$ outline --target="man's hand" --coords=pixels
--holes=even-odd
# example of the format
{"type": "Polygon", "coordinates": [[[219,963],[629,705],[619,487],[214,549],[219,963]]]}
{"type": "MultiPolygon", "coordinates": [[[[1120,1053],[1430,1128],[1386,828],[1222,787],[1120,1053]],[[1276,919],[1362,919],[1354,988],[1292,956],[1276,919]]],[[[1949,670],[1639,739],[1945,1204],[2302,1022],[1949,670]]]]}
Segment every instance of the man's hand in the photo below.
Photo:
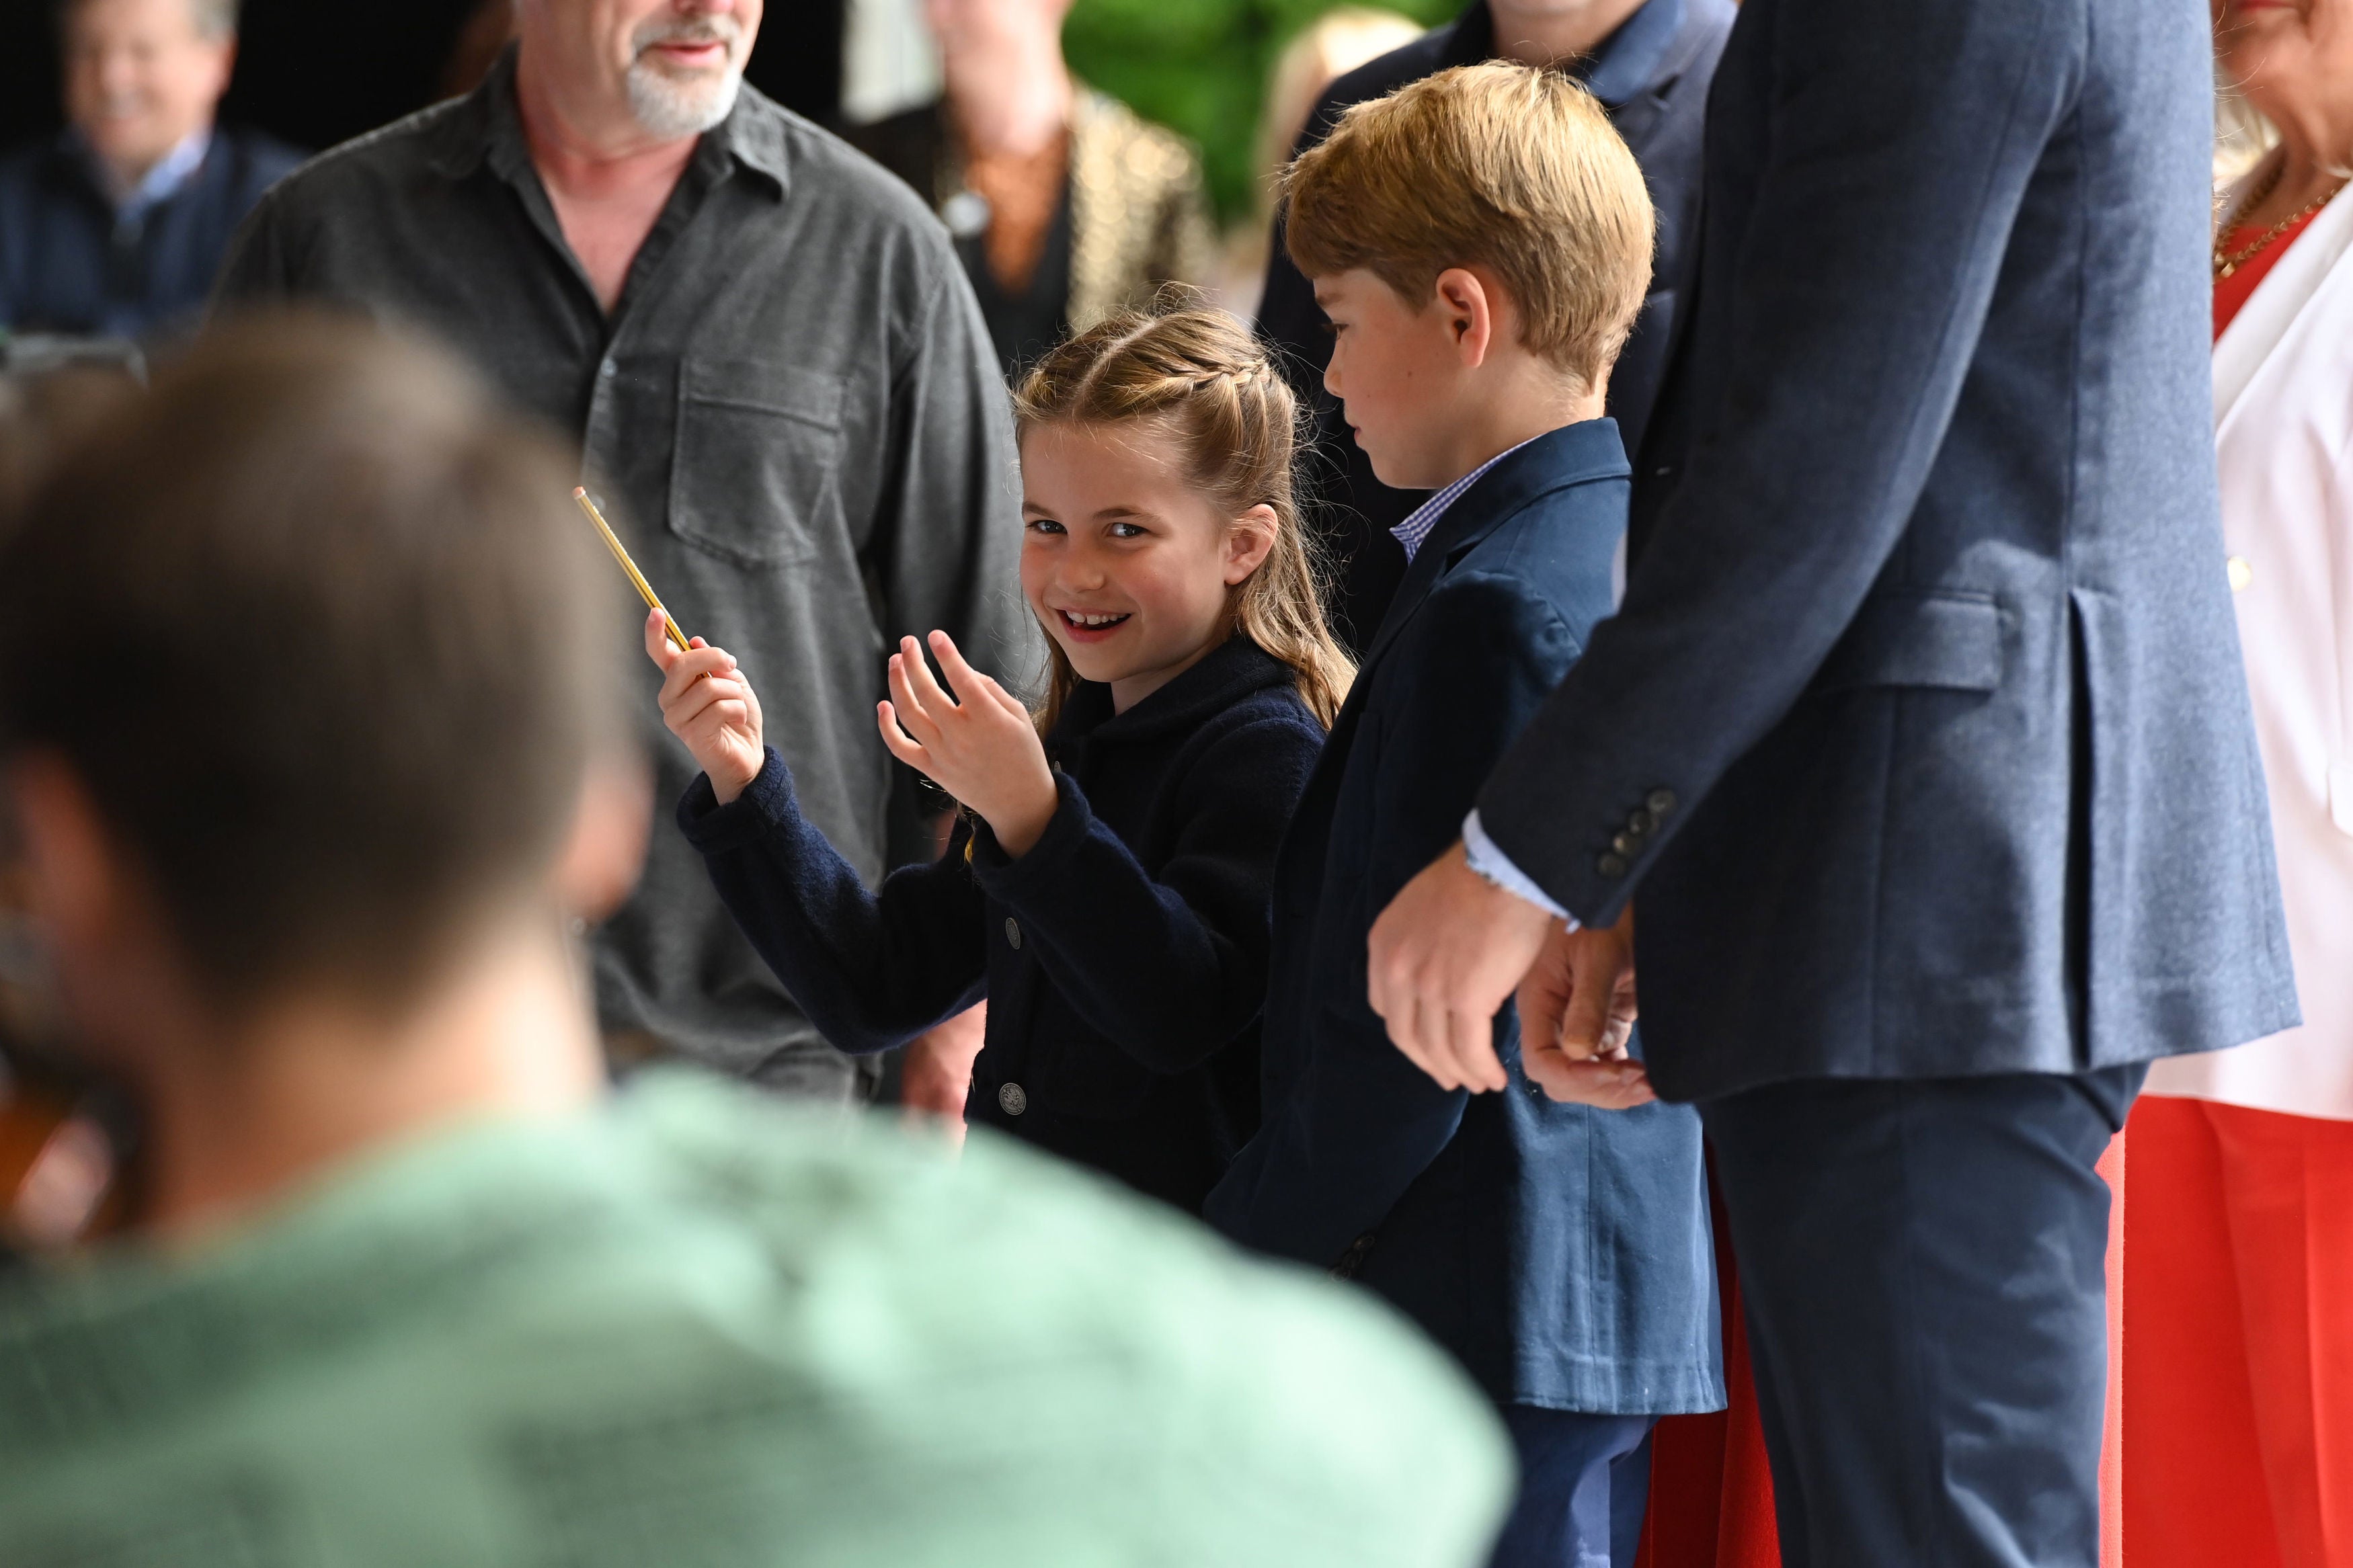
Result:
{"type": "Polygon", "coordinates": [[[667,727],[685,743],[712,783],[715,797],[722,805],[733,801],[756,778],[764,764],[763,719],[757,699],[732,656],[695,637],[685,653],[676,650],[667,641],[665,615],[657,609],[649,613],[644,630],[646,652],[664,675],[659,702],[667,727]]]}
{"type": "Polygon", "coordinates": [[[1369,1000],[1398,1047],[1443,1088],[1504,1090],[1510,1081],[1493,1047],[1493,1018],[1535,963],[1554,922],[1546,910],[1493,884],[1471,868],[1460,841],[1407,884],[1376,921],[1369,937],[1369,1000]]]}
{"type": "Polygon", "coordinates": [[[1632,956],[1633,917],[1630,906],[1614,928],[1567,930],[1556,924],[1517,991],[1524,1071],[1554,1100],[1622,1110],[1653,1100],[1645,1070],[1626,1053],[1638,1012],[1632,956]]]}
{"type": "Polygon", "coordinates": [[[934,631],[928,640],[955,691],[952,697],[933,677],[913,637],[903,638],[888,668],[892,699],[878,705],[878,721],[882,739],[892,753],[987,820],[1006,855],[1017,858],[1033,847],[1059,807],[1059,793],[1030,715],[1024,706],[993,679],[971,668],[944,632],[934,631]]]}
{"type": "Polygon", "coordinates": [[[908,1044],[902,1058],[900,1100],[908,1120],[921,1126],[944,1131],[955,1143],[962,1143],[965,1124],[964,1119],[974,1062],[985,1042],[987,1005],[985,1001],[935,1026],[908,1044]]]}

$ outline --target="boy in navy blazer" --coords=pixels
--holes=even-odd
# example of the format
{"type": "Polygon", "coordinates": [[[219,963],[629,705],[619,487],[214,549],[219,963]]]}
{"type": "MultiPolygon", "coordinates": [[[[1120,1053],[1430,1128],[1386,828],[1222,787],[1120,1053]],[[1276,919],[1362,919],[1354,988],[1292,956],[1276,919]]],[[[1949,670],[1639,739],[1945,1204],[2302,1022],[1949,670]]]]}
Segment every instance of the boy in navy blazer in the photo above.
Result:
{"type": "Polygon", "coordinates": [[[1501,63],[1451,69],[1354,109],[1287,175],[1287,242],[1334,324],[1328,385],[1384,483],[1437,490],[1396,532],[1412,561],[1299,805],[1276,866],[1271,984],[1262,1027],[1264,1125],[1209,1200],[1208,1217],[1242,1242],[1349,1275],[1387,1295],[1461,1360],[1500,1405],[1520,1450],[1524,1488],[1494,1562],[1560,1568],[1632,1561],[1647,1489],[1649,1431],[1657,1417],[1723,1403],[1700,1123],[1689,1110],[1653,1102],[1642,1067],[1623,1049],[1578,1067],[1581,1102],[1557,1103],[1517,1074],[1517,1026],[1508,1011],[1493,1024],[1491,1045],[1515,1069],[1512,1093],[1477,1098],[1440,1088],[1395,1052],[1366,1000],[1366,939],[1374,918],[1409,877],[1452,841],[1485,776],[1611,610],[1630,478],[1616,424],[1600,416],[1609,369],[1644,298],[1654,221],[1641,171],[1593,98],[1566,76],[1501,63]]]}

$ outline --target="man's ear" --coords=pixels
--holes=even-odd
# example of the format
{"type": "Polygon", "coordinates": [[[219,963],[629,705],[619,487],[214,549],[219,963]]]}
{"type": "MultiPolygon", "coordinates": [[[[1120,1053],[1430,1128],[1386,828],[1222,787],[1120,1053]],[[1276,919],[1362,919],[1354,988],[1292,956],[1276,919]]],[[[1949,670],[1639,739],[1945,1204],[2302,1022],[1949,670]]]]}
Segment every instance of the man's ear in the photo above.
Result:
{"type": "Polygon", "coordinates": [[[37,752],[11,760],[5,773],[7,805],[13,816],[33,914],[59,947],[86,952],[110,949],[119,938],[132,887],[131,869],[77,773],[61,756],[37,752]]]}
{"type": "Polygon", "coordinates": [[[614,912],[635,888],[641,870],[650,828],[652,782],[647,768],[635,759],[609,757],[592,764],[584,777],[571,827],[553,873],[554,889],[565,912],[595,923],[614,912]]]}
{"type": "Polygon", "coordinates": [[[1233,587],[1247,580],[1267,559],[1277,542],[1280,522],[1271,506],[1261,504],[1252,507],[1237,518],[1227,535],[1224,582],[1233,587]]]}
{"type": "Polygon", "coordinates": [[[1440,311],[1462,366],[1469,370],[1482,365],[1494,345],[1498,325],[1495,295],[1475,273],[1465,268],[1449,268],[1440,274],[1435,284],[1435,308],[1440,311]]]}

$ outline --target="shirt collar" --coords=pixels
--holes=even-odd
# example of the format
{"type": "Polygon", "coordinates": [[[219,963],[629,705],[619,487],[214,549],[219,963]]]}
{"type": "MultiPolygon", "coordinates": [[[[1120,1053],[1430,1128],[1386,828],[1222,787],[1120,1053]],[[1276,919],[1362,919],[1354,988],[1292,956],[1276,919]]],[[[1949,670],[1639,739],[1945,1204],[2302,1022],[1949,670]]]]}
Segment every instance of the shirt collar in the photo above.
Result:
{"type": "Polygon", "coordinates": [[[1586,87],[1607,106],[1616,108],[1651,89],[1681,27],[1685,0],[1647,0],[1587,58],[1581,76],[1586,87]]]}
{"type": "Polygon", "coordinates": [[[1473,470],[1437,491],[1391,531],[1410,563],[1452,504],[1491,469],[1505,458],[1530,443],[1524,441],[1487,460],[1473,470]]]}
{"type": "MultiPolygon", "coordinates": [[[[503,177],[513,181],[533,167],[515,96],[514,79],[518,45],[509,44],[481,84],[445,122],[432,159],[438,171],[451,178],[461,177],[485,160],[503,177]]],[[[718,156],[763,175],[781,195],[789,186],[790,161],[786,149],[782,116],[747,83],[742,86],[727,118],[702,137],[696,157],[718,156]]]]}
{"type": "Polygon", "coordinates": [[[100,160],[77,134],[76,144],[101,192],[105,193],[114,208],[119,222],[134,222],[184,188],[202,165],[213,138],[213,127],[206,124],[185,136],[127,191],[121,188],[100,160]]]}

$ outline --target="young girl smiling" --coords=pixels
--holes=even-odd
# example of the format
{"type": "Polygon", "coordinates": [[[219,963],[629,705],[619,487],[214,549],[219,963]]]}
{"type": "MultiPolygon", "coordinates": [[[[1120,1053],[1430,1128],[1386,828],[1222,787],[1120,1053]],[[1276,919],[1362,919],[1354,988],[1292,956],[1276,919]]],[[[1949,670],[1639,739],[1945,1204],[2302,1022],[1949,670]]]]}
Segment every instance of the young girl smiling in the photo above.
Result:
{"type": "Polygon", "coordinates": [[[896,872],[874,893],[800,813],[785,761],[764,743],[757,697],[723,649],[669,647],[658,612],[647,624],[647,651],[663,669],[662,713],[704,769],[678,814],[734,917],[800,1005],[837,1046],[856,1052],[893,1047],[985,997],[990,1005],[967,1114],[1194,1210],[1257,1122],[1257,1018],[1264,994],[1274,852],[1354,669],[1326,628],[1292,484],[1295,406],[1289,390],[1238,322],[1206,310],[1107,321],[1048,353],[1018,395],[1026,529],[1020,586],[1050,642],[1049,691],[1035,716],[935,631],[928,641],[947,679],[937,681],[913,637],[892,657],[879,720],[885,744],[966,808],[942,861],[896,872]]]}

